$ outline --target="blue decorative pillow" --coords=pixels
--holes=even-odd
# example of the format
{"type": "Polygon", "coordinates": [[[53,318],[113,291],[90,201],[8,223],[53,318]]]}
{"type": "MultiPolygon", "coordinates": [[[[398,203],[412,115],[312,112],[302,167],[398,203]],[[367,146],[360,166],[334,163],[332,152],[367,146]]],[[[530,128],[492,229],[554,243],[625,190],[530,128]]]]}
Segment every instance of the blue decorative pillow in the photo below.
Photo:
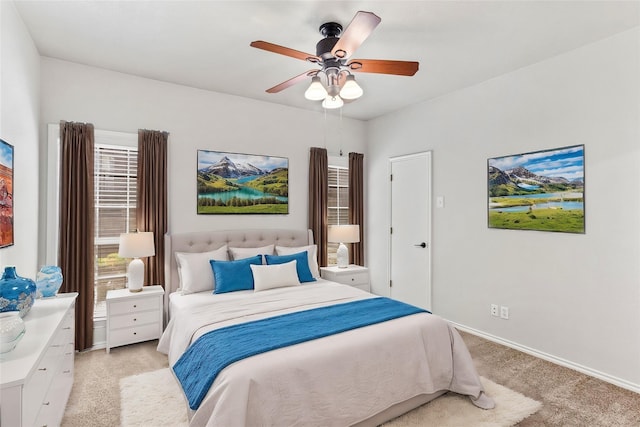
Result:
{"type": "Polygon", "coordinates": [[[297,261],[296,268],[300,283],[316,281],[311,272],[309,266],[307,250],[295,254],[275,256],[276,255],[265,255],[267,265],[274,264],[280,264],[289,262],[295,260],[297,261]]]}
{"type": "Polygon", "coordinates": [[[243,290],[252,290],[254,287],[254,283],[252,271],[250,265],[262,265],[262,255],[255,255],[257,256],[233,261],[227,261],[209,260],[213,271],[216,285],[214,290],[214,294],[224,293],[243,290]]]}

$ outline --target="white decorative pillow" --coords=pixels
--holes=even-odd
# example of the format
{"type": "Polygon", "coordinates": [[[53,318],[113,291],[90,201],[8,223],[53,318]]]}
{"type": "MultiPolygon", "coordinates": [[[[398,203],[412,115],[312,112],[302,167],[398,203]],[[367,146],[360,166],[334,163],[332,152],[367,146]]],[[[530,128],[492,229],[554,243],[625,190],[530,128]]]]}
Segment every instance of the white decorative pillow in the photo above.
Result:
{"type": "Polygon", "coordinates": [[[274,251],[274,244],[261,247],[230,247],[229,250],[233,259],[233,260],[237,260],[242,259],[253,257],[257,255],[263,255],[263,265],[265,262],[264,255],[273,255],[274,251]]]}
{"type": "Polygon", "coordinates": [[[300,285],[296,267],[297,261],[293,260],[293,261],[281,264],[267,265],[250,265],[253,275],[255,292],[276,288],[294,286],[300,285]]]}
{"type": "Polygon", "coordinates": [[[309,266],[312,276],[317,279],[320,275],[318,263],[317,258],[317,245],[314,244],[306,246],[296,247],[276,246],[275,249],[277,255],[289,255],[305,251],[307,251],[308,255],[309,266]]]}
{"type": "Polygon", "coordinates": [[[175,253],[180,281],[180,287],[182,295],[199,292],[207,291],[211,291],[215,289],[215,280],[209,260],[213,259],[223,261],[228,261],[228,247],[225,245],[218,249],[213,251],[199,253],[177,252],[175,253]]]}

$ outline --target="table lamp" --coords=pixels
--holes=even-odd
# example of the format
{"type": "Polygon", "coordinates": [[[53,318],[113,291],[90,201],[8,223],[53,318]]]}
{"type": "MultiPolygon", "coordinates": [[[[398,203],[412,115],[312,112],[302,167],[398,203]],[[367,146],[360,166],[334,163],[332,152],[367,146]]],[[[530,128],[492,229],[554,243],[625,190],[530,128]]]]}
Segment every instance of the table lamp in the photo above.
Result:
{"type": "Polygon", "coordinates": [[[127,275],[128,287],[130,292],[141,292],[144,280],[144,264],[140,258],[145,257],[154,256],[155,252],[153,232],[138,232],[136,233],[125,233],[120,235],[119,244],[119,250],[118,255],[122,258],[133,258],[127,269],[127,275]]]}
{"type": "Polygon", "coordinates": [[[349,263],[349,257],[348,250],[344,243],[354,243],[360,241],[359,230],[359,225],[329,225],[328,230],[328,241],[334,243],[340,243],[336,253],[337,257],[337,266],[340,268],[346,268],[349,263]]]}

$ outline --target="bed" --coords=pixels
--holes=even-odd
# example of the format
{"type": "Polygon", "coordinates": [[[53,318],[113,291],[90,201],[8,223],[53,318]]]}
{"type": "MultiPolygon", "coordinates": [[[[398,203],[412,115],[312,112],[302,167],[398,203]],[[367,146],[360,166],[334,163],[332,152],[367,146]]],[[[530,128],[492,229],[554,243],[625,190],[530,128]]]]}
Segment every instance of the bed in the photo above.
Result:
{"type": "MultiPolygon", "coordinates": [[[[177,380],[184,388],[191,426],[375,426],[396,417],[449,391],[467,395],[475,405],[485,409],[493,408],[493,401],[485,393],[468,351],[458,332],[440,317],[423,311],[414,312],[356,327],[256,353],[223,366],[208,384],[200,380],[203,370],[215,365],[207,359],[223,353],[223,341],[233,348],[235,339],[212,335],[242,328],[249,338],[265,336],[243,328],[251,326],[274,327],[272,323],[288,321],[283,338],[314,329],[299,319],[309,315],[314,327],[324,321],[345,324],[337,314],[325,315],[329,311],[350,316],[360,310],[369,310],[364,317],[373,318],[385,310],[371,308],[379,305],[396,303],[358,289],[319,278],[312,264],[312,250],[299,254],[281,256],[285,260],[295,256],[298,261],[282,263],[281,272],[305,264],[307,258],[314,280],[291,286],[263,287],[268,282],[262,272],[275,270],[253,265],[256,290],[246,289],[217,294],[195,287],[190,294],[179,287],[190,284],[183,258],[202,259],[202,254],[251,253],[256,248],[278,248],[276,253],[289,253],[302,247],[313,248],[313,237],[310,230],[247,230],[186,233],[165,236],[166,260],[165,308],[168,322],[157,349],[167,355],[177,380]],[[202,391],[198,399],[194,399],[188,380],[199,382],[202,391]],[[212,338],[214,347],[199,347],[207,337],[212,338]],[[191,365],[183,363],[189,356],[191,365]],[[179,269],[177,258],[183,261],[179,269]]],[[[213,263],[217,269],[234,263],[213,263]]],[[[238,348],[246,341],[240,337],[237,341],[238,348]]]]}

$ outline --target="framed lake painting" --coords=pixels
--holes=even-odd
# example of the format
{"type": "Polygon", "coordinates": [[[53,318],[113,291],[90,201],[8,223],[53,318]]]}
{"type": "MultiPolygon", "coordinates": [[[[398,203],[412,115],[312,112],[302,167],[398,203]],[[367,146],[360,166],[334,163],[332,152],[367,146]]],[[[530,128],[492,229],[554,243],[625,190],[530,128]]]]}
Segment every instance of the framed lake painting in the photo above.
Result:
{"type": "Polygon", "coordinates": [[[288,158],[279,157],[203,150],[197,150],[197,214],[288,214],[288,158]]]}
{"type": "Polygon", "coordinates": [[[14,234],[13,195],[13,191],[14,163],[13,159],[14,153],[14,147],[0,138],[0,248],[6,247],[14,244],[14,234]]]}
{"type": "Polygon", "coordinates": [[[493,158],[488,159],[488,228],[547,231],[571,233],[585,233],[584,195],[585,191],[584,168],[584,144],[553,149],[493,158]]]}

